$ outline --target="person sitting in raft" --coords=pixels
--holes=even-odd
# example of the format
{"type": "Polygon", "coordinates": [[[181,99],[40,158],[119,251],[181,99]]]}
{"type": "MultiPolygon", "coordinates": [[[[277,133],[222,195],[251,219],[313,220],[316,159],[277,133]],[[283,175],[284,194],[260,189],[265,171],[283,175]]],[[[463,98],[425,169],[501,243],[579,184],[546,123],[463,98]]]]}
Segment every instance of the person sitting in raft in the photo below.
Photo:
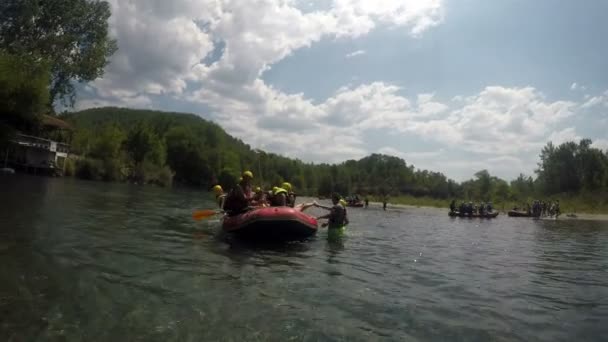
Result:
{"type": "Polygon", "coordinates": [[[287,206],[287,192],[285,189],[281,188],[275,186],[274,188],[273,186],[273,193],[272,197],[270,201],[270,206],[275,206],[273,207],[282,206],[287,206]]]}
{"type": "Polygon", "coordinates": [[[222,188],[220,185],[216,185],[213,187],[213,191],[215,195],[216,202],[218,205],[220,209],[224,209],[224,204],[226,197],[226,193],[225,195],[222,188]]]}
{"type": "Polygon", "coordinates": [[[272,204],[274,196],[274,191],[272,189],[265,192],[265,198],[267,206],[272,206],[272,204]]]}
{"type": "Polygon", "coordinates": [[[243,191],[244,194],[247,199],[250,200],[252,199],[254,194],[253,189],[252,183],[253,179],[253,173],[250,171],[244,171],[240,180],[239,185],[243,191]]]}
{"type": "Polygon", "coordinates": [[[292,187],[290,183],[286,182],[284,182],[281,187],[282,188],[286,190],[287,194],[287,206],[292,207],[292,208],[295,207],[295,203],[296,195],[292,190],[292,187]]]}
{"type": "Polygon", "coordinates": [[[253,177],[252,171],[245,171],[242,176],[239,180],[238,184],[228,193],[224,202],[224,208],[228,213],[230,215],[236,215],[251,209],[252,203],[253,193],[251,184],[253,177]]]}
{"type": "Polygon", "coordinates": [[[251,201],[252,206],[267,206],[266,199],[266,195],[262,190],[260,187],[256,187],[256,188],[251,201]]]}
{"type": "Polygon", "coordinates": [[[347,211],[343,204],[340,202],[340,198],[339,194],[335,193],[332,196],[333,207],[322,206],[315,202],[314,205],[316,207],[325,209],[331,211],[326,215],[318,217],[317,216],[317,220],[328,219],[328,222],[323,224],[322,227],[327,227],[330,229],[336,229],[340,228],[349,223],[347,215],[347,211]]]}

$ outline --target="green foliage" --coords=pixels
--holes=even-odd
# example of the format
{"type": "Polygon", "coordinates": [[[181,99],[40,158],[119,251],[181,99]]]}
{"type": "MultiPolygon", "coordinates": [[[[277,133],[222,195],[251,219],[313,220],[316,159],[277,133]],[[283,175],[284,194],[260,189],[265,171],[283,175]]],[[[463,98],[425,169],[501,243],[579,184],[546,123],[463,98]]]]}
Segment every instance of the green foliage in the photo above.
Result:
{"type": "Polygon", "coordinates": [[[68,158],[65,161],[65,168],[64,172],[65,176],[69,176],[67,177],[74,176],[76,173],[76,163],[74,159],[68,158]]]}
{"type": "Polygon", "coordinates": [[[153,131],[145,124],[141,124],[129,130],[125,143],[125,150],[133,162],[137,165],[141,164],[145,159],[151,157],[159,162],[159,159],[165,159],[161,156],[162,152],[162,148],[159,145],[159,139],[153,131]]]}
{"type": "MultiPolygon", "coordinates": [[[[248,169],[254,173],[254,183],[267,189],[288,180],[299,195],[328,195],[332,192],[338,192],[345,196],[355,193],[381,201],[388,198],[392,202],[421,205],[446,206],[451,198],[470,201],[493,201],[496,207],[509,206],[516,201],[527,201],[558,192],[547,192],[547,186],[557,186],[556,191],[562,192],[566,189],[581,192],[608,188],[607,155],[599,150],[590,147],[591,142],[571,143],[554,147],[550,144],[543,151],[538,179],[522,175],[509,183],[490,174],[487,170],[477,171],[474,178],[458,184],[441,173],[418,169],[397,157],[374,154],[359,160],[349,160],[339,164],[310,164],[269,153],[252,149],[241,141],[230,136],[217,125],[194,115],[113,108],[100,108],[69,114],[65,117],[78,128],[73,140],[74,149],[89,152],[88,156],[104,160],[108,158],[118,160],[121,165],[131,165],[130,179],[141,183],[169,184],[174,181],[207,189],[218,183],[227,191],[236,184],[242,171],[248,169]],[[565,175],[574,175],[575,180],[564,179],[565,175]]],[[[108,178],[109,171],[118,169],[94,163],[85,164],[80,172],[92,178],[108,178]]],[[[123,173],[109,178],[124,178],[123,173]]]]}
{"type": "MultiPolygon", "coordinates": [[[[27,56],[19,55],[9,55],[0,51],[0,124],[20,130],[35,130],[39,123],[40,118],[44,111],[48,102],[48,92],[47,87],[49,80],[49,70],[46,64],[35,60],[27,56]]],[[[10,131],[7,127],[5,131],[10,131]]]]}
{"type": "Polygon", "coordinates": [[[107,125],[96,132],[95,131],[93,136],[89,137],[89,143],[90,149],[88,154],[92,157],[103,160],[110,159],[118,159],[121,152],[122,145],[126,138],[126,135],[122,129],[115,125],[107,125]]]}
{"type": "Polygon", "coordinates": [[[537,181],[543,192],[547,194],[568,193],[578,193],[582,191],[591,191],[608,188],[608,156],[599,149],[591,147],[592,141],[588,139],[583,139],[578,144],[574,142],[566,142],[556,147],[551,143],[547,144],[541,152],[539,167],[537,171],[538,176],[537,181]]]}
{"type": "Polygon", "coordinates": [[[116,51],[116,42],[108,38],[108,19],[111,14],[109,5],[106,1],[92,0],[2,0],[0,4],[0,49],[16,55],[27,56],[33,59],[44,59],[50,63],[51,78],[50,87],[50,103],[60,98],[69,104],[73,104],[74,88],[73,81],[91,81],[101,76],[110,56],[116,51]]]}
{"type": "Polygon", "coordinates": [[[210,179],[212,176],[208,163],[204,156],[204,146],[201,140],[190,127],[173,127],[165,134],[165,138],[167,154],[167,163],[171,169],[175,171],[176,179],[183,183],[194,185],[207,185],[204,179],[210,179]]]}
{"type": "Polygon", "coordinates": [[[103,159],[102,162],[102,170],[101,172],[102,180],[107,181],[120,181],[124,179],[124,175],[122,171],[122,165],[119,159],[103,159]]]}
{"type": "Polygon", "coordinates": [[[237,175],[238,173],[230,169],[223,169],[219,174],[218,180],[218,184],[219,184],[226,190],[231,189],[238,181],[237,175]]]}
{"type": "Polygon", "coordinates": [[[174,174],[171,169],[167,166],[165,166],[158,170],[158,171],[156,179],[157,179],[158,184],[165,187],[169,187],[172,185],[173,181],[174,174]]]}
{"type": "Polygon", "coordinates": [[[79,178],[89,180],[100,180],[102,177],[103,170],[101,161],[90,159],[81,159],[76,162],[75,169],[75,175],[79,178]]]}

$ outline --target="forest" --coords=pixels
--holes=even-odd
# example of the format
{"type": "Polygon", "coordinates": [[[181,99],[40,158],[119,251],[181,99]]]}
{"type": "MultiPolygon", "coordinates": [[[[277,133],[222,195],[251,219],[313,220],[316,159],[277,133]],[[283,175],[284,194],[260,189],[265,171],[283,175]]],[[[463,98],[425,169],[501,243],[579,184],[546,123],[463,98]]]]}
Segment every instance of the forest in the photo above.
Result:
{"type": "Polygon", "coordinates": [[[536,197],[589,195],[605,205],[608,189],[608,156],[605,151],[592,147],[592,141],[587,139],[576,142],[567,142],[556,146],[549,142],[542,150],[535,177],[523,175],[509,182],[490,175],[487,170],[479,170],[472,179],[459,183],[448,178],[442,173],[418,169],[398,157],[376,154],[357,160],[349,160],[339,164],[312,164],[255,149],[228,134],[218,125],[195,115],[115,108],[98,108],[67,114],[63,117],[78,128],[71,141],[73,152],[81,157],[74,170],[77,176],[90,179],[124,180],[170,184],[172,180],[180,184],[206,189],[217,183],[228,189],[235,183],[242,169],[254,171],[257,185],[267,188],[289,180],[301,195],[328,195],[334,191],[344,194],[369,195],[376,199],[407,197],[437,199],[442,203],[449,199],[494,201],[498,203],[524,201],[536,197]]]}

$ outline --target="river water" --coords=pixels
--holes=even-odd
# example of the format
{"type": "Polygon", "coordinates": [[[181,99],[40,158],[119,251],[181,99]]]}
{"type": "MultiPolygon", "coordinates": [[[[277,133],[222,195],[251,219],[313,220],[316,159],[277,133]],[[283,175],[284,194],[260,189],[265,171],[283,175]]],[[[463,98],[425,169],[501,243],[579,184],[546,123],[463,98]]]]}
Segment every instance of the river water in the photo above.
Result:
{"type": "Polygon", "coordinates": [[[582,221],[540,221],[502,216],[494,220],[448,218],[445,210],[389,208],[348,209],[351,223],[346,236],[340,241],[327,242],[325,230],[307,242],[276,245],[253,245],[222,235],[217,218],[195,223],[191,218],[192,210],[213,206],[205,192],[12,175],[0,177],[0,341],[380,341],[601,341],[608,337],[608,225],[604,222],[582,221]]]}

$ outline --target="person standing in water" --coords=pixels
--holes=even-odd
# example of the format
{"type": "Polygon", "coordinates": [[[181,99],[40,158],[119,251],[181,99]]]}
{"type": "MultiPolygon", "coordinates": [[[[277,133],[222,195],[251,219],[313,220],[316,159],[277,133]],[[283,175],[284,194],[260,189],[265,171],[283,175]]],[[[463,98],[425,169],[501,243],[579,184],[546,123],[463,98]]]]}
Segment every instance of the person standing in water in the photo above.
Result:
{"type": "Polygon", "coordinates": [[[386,211],[387,207],[387,201],[385,198],[383,201],[383,210],[386,211]]]}
{"type": "Polygon", "coordinates": [[[366,196],[364,200],[365,204],[365,208],[368,208],[369,204],[369,200],[367,196],[366,196]]]}
{"type": "Polygon", "coordinates": [[[456,202],[454,198],[450,204],[450,212],[455,212],[456,210],[456,202]]]}
{"type": "Polygon", "coordinates": [[[335,192],[332,196],[333,207],[322,206],[315,202],[313,206],[331,211],[326,215],[318,217],[317,216],[317,220],[324,219],[328,219],[328,222],[321,225],[330,229],[339,229],[346,225],[349,223],[345,206],[340,203],[340,195],[335,192]]]}

